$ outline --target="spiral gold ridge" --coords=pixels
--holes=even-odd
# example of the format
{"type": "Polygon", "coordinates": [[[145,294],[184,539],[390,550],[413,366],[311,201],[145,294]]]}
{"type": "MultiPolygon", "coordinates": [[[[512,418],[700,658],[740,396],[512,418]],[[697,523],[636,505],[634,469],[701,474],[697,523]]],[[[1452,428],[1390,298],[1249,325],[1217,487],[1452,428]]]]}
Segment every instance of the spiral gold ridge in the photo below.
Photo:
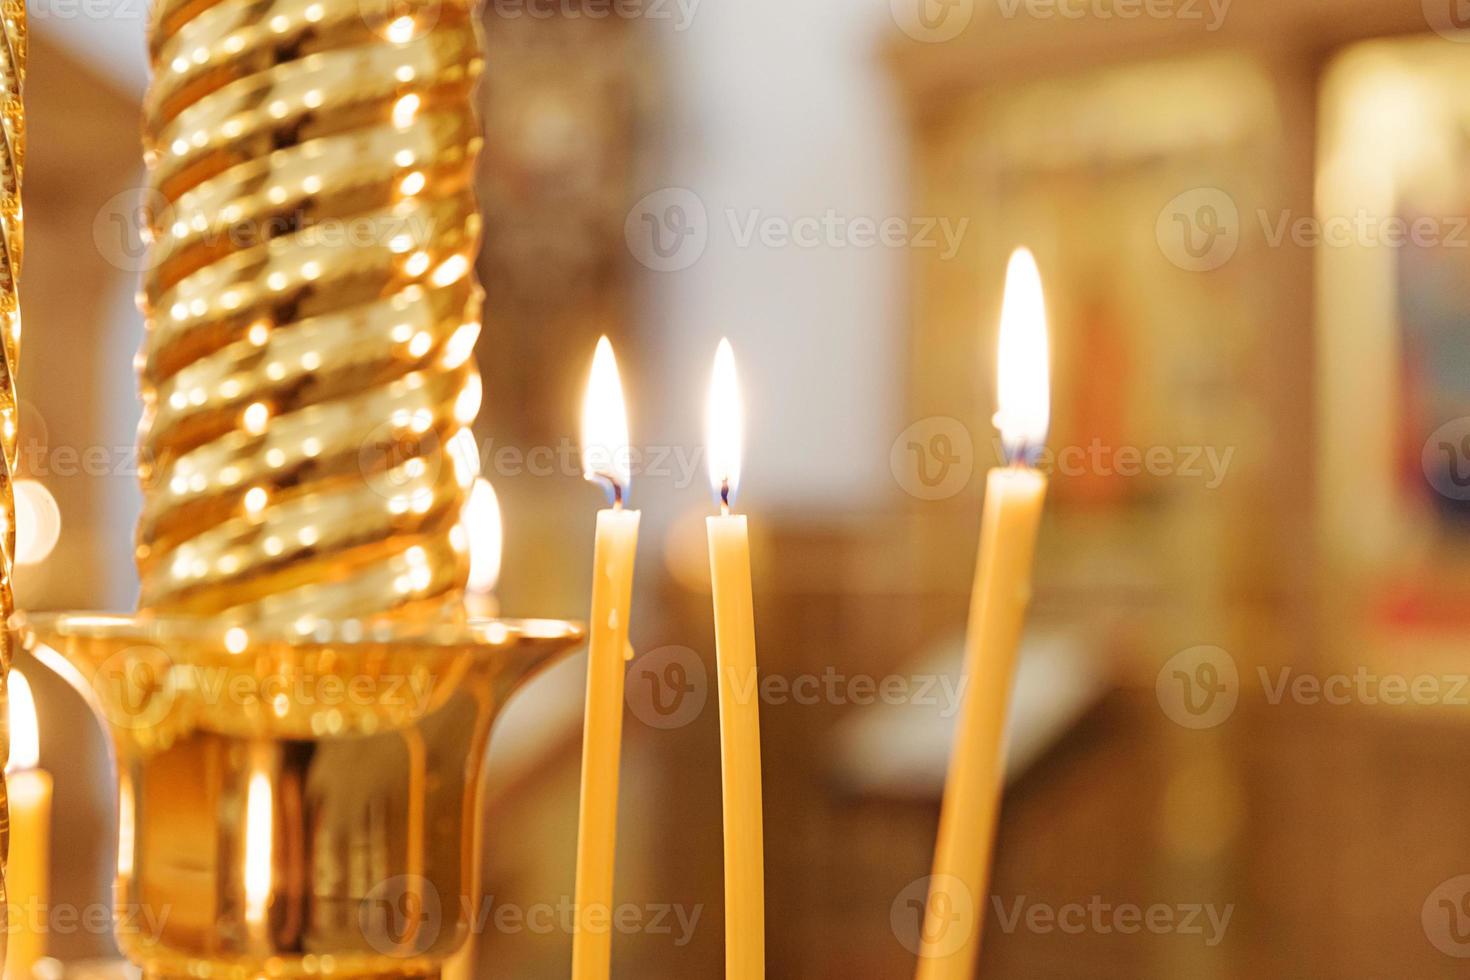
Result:
{"type": "MultiPolygon", "coordinates": [[[[27,47],[27,18],[24,3],[13,0],[0,5],[0,25],[5,39],[0,54],[0,169],[0,615],[7,623],[15,610],[13,580],[16,535],[14,481],[18,459],[19,402],[16,387],[21,329],[18,283],[22,261],[23,229],[21,198],[25,143],[23,96],[27,47]]],[[[0,901],[4,896],[4,881],[9,851],[9,804],[3,764],[8,757],[8,678],[13,655],[13,639],[9,629],[0,629],[0,735],[0,837],[0,901]]],[[[0,934],[0,966],[5,959],[5,938],[0,934]]]]}
{"type": "Polygon", "coordinates": [[[429,613],[462,591],[469,566],[461,512],[479,464],[470,430],[482,393],[472,351],[479,334],[482,292],[473,271],[482,228],[472,182],[482,140],[471,99],[483,62],[474,6],[463,0],[418,7],[354,0],[163,0],[154,6],[150,47],[155,77],[145,102],[145,148],[150,170],[149,252],[141,299],[148,330],[139,361],[145,409],[139,437],[145,495],[137,546],[144,609],[293,620],[429,613]]]}

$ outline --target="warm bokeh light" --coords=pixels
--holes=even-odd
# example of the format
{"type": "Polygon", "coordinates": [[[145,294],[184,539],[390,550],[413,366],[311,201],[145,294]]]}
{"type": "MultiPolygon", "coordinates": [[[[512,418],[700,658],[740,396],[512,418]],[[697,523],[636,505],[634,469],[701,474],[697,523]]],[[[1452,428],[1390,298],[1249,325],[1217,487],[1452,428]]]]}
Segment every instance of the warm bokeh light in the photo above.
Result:
{"type": "Polygon", "coordinates": [[[39,763],[39,742],[38,721],[33,694],[25,675],[18,670],[12,669],[9,680],[10,757],[6,767],[7,772],[18,772],[36,768],[39,763]]]}
{"type": "Polygon", "coordinates": [[[22,479],[14,484],[16,532],[16,564],[21,565],[36,565],[45,561],[51,554],[58,542],[61,530],[61,516],[59,507],[54,497],[44,485],[33,479],[22,479]]]}
{"type": "Polygon", "coordinates": [[[273,791],[268,776],[262,772],[255,772],[250,778],[246,808],[246,850],[244,867],[245,879],[245,911],[247,922],[258,925],[264,923],[271,892],[273,855],[273,791]]]}
{"type": "Polygon", "coordinates": [[[486,479],[476,479],[463,511],[463,523],[468,534],[470,562],[468,587],[472,592],[485,593],[493,592],[500,577],[503,549],[503,526],[501,509],[495,489],[486,479]]]}
{"type": "Polygon", "coordinates": [[[118,827],[117,872],[120,877],[130,877],[134,870],[134,851],[136,839],[135,816],[135,801],[131,777],[125,771],[119,774],[118,793],[118,827]]]}
{"type": "Polygon", "coordinates": [[[998,342],[998,410],[995,417],[1009,459],[1017,460],[1030,452],[1039,451],[1046,439],[1050,422],[1050,378],[1047,316],[1042,283],[1035,259],[1029,249],[1023,247],[1015,250],[1009,260],[998,342]]]}
{"type": "Polygon", "coordinates": [[[728,339],[722,339],[717,349],[706,407],[706,451],[711,485],[715,495],[729,501],[734,499],[740,481],[744,438],[744,414],[733,351],[728,339]]]}
{"type": "Polygon", "coordinates": [[[609,340],[604,336],[598,342],[583,404],[582,419],[582,456],[584,475],[587,479],[613,483],[615,496],[625,496],[631,482],[628,424],[623,391],[615,356],[609,340]]]}

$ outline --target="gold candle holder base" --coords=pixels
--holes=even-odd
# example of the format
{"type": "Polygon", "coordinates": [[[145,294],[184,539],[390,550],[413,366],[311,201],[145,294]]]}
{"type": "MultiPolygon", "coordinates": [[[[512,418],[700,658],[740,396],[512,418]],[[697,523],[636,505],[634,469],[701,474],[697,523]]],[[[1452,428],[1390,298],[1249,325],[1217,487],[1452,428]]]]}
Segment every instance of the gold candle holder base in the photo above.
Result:
{"type": "Polygon", "coordinates": [[[119,847],[116,897],[120,923],[152,923],[153,929],[118,928],[119,946],[150,980],[338,977],[431,979],[468,937],[482,838],[477,821],[481,766],[495,715],[526,677],[581,641],[581,628],[563,622],[483,620],[435,627],[344,621],[280,627],[234,625],[206,618],[66,614],[15,618],[22,644],[63,675],[89,700],[112,734],[119,785],[119,847]]]}

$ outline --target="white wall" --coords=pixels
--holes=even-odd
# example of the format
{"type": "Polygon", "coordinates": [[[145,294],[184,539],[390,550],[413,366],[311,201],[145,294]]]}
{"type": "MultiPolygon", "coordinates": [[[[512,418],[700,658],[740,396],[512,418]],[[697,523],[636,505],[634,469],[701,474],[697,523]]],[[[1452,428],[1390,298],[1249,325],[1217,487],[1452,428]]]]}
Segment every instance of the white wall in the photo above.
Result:
{"type": "Polygon", "coordinates": [[[646,273],[643,292],[658,377],[656,432],[633,436],[637,442],[701,443],[704,393],[713,349],[721,334],[730,336],[740,364],[747,404],[746,494],[751,506],[856,510],[893,492],[886,456],[895,433],[902,375],[903,251],[883,248],[742,245],[731,220],[744,227],[755,212],[787,222],[828,213],[878,219],[907,215],[902,187],[899,118],[879,57],[879,39],[894,28],[886,0],[702,0],[685,30],[655,22],[668,117],[661,135],[665,160],[641,181],[644,193],[673,185],[695,192],[707,213],[708,241],[698,261],[683,271],[646,273]]]}

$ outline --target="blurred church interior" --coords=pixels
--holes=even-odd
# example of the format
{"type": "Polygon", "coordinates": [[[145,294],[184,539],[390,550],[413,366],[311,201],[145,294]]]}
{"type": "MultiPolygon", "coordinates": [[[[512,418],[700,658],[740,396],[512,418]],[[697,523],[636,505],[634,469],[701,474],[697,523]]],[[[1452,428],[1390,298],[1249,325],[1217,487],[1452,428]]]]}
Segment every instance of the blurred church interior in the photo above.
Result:
{"type": "MultiPolygon", "coordinates": [[[[1007,252],[1029,243],[1046,276],[1056,358],[1053,447],[1168,447],[1174,471],[1131,475],[1102,466],[1057,473],[1042,540],[994,893],[1059,904],[1099,895],[1140,903],[1216,902],[1236,909],[1226,940],[1003,930],[991,914],[982,968],[989,977],[1455,976],[1455,964],[1424,938],[1423,896],[1470,865],[1464,830],[1467,715],[1456,707],[1272,703],[1280,671],[1464,674],[1470,615],[1470,506],[1425,477],[1426,439],[1470,408],[1470,231],[1429,246],[1304,245],[1278,233],[1300,217],[1465,215],[1470,197],[1470,46],[1438,34],[1415,3],[1238,0],[1215,30],[1186,19],[1013,17],[983,2],[961,36],[939,44],[905,35],[882,0],[697,5],[691,21],[585,16],[516,16],[495,0],[484,11],[490,67],[483,87],[486,329],[478,352],[488,392],[478,431],[507,525],[500,605],[510,615],[584,617],[595,492],[573,471],[539,472],[503,461],[575,443],[579,391],[599,333],[619,344],[638,445],[697,450],[705,363],[721,334],[741,349],[749,417],[746,510],[754,517],[761,666],[769,676],[953,677],[958,668],[985,468],[997,462],[989,427],[994,324],[1007,252]],[[733,233],[748,216],[822,213],[967,221],[958,248],[768,248],[733,233]],[[1202,644],[1227,649],[1240,670],[1240,706],[1225,725],[1192,731],[1160,711],[1155,682],[1171,656],[1202,644]],[[691,188],[707,208],[710,243],[696,264],[671,274],[641,265],[626,239],[630,208],[660,188],[691,188]],[[1189,268],[1168,238],[1168,208],[1206,191],[1232,203],[1238,246],[1218,268],[1189,268]],[[922,457],[934,420],[957,420],[971,440],[956,461],[974,472],[948,495],[930,494],[895,471],[909,430],[922,457]]],[[[21,603],[32,608],[132,608],[135,391],[138,141],[145,16],[35,18],[29,87],[24,471],[57,501],[61,533],[53,551],[18,575],[21,603]]],[[[928,869],[952,716],[941,703],[890,705],[832,697],[763,704],[771,977],[892,979],[912,970],[899,895],[928,869]]],[[[713,701],[686,723],[664,728],[631,711],[627,719],[617,898],[704,908],[693,937],[642,932],[616,942],[614,973],[653,980],[718,975],[722,959],[718,727],[713,701]]],[[[486,879],[498,902],[554,902],[572,887],[583,658],[552,670],[510,714],[492,756],[486,879]]],[[[713,661],[701,522],[709,491],[675,469],[634,485],[645,523],[632,639],[640,653],[713,661]]],[[[111,860],[106,745],[75,696],[34,669],[45,763],[57,780],[56,901],[86,904],[108,894],[111,860]]],[[[564,975],[568,937],[517,932],[486,937],[477,976],[489,980],[564,975]]],[[[51,952],[65,961],[110,955],[108,936],[55,935],[51,952]]]]}

